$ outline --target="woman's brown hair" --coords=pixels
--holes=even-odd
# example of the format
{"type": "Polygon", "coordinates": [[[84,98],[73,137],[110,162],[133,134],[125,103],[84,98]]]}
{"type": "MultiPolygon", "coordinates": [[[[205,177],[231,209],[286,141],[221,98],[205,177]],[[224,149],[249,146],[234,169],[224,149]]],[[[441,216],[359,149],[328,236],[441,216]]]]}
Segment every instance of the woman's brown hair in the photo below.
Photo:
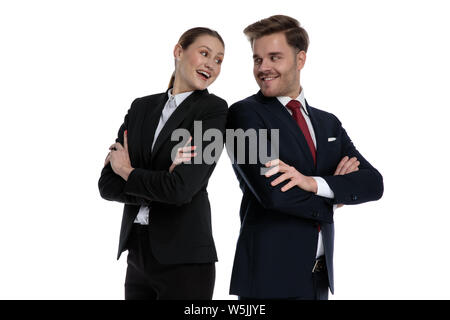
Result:
{"type": "MultiPolygon", "coordinates": [[[[210,28],[200,27],[196,27],[191,29],[190,29],[183,33],[180,38],[178,42],[178,43],[183,49],[187,49],[193,42],[195,42],[198,37],[204,35],[209,35],[218,39],[222,44],[225,47],[224,41],[217,31],[209,29],[210,28]]],[[[173,86],[175,78],[175,71],[174,71],[169,82],[168,88],[174,87],[173,86]]]]}

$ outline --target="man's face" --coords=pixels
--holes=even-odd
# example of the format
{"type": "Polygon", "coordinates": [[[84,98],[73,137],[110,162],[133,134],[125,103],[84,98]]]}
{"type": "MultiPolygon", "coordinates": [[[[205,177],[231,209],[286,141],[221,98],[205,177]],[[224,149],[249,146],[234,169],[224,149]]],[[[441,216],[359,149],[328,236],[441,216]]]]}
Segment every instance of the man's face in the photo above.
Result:
{"type": "Polygon", "coordinates": [[[253,52],[254,66],[253,70],[254,76],[263,94],[268,97],[285,96],[289,96],[296,99],[300,91],[300,71],[303,67],[306,58],[306,54],[303,50],[296,54],[295,49],[287,43],[286,36],[282,33],[275,33],[260,38],[253,41],[253,52]]]}

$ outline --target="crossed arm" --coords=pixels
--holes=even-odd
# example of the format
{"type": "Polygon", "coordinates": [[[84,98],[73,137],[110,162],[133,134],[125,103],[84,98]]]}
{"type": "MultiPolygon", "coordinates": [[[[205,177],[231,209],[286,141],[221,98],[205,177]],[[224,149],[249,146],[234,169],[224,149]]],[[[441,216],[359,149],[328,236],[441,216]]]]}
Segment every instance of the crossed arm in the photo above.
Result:
{"type": "MultiPolygon", "coordinates": [[[[337,166],[333,176],[322,177],[335,194],[334,199],[329,199],[316,195],[318,187],[315,178],[304,175],[295,168],[278,159],[267,162],[265,166],[270,168],[264,176],[260,175],[260,166],[247,164],[236,164],[236,159],[232,159],[235,170],[263,207],[277,211],[301,217],[326,222],[332,222],[332,205],[336,203],[339,207],[345,204],[354,204],[379,199],[382,194],[383,185],[381,176],[357,151],[342,128],[342,148],[341,153],[343,157],[337,166]],[[288,182],[280,188],[279,183],[288,182]]],[[[251,129],[262,129],[267,128],[263,120],[250,108],[240,108],[236,107],[230,107],[229,116],[229,127],[235,129],[239,128],[244,130],[251,129]]],[[[250,150],[247,144],[246,151],[250,150]]]]}
{"type": "MultiPolygon", "coordinates": [[[[153,201],[179,205],[190,202],[192,198],[207,182],[216,164],[186,164],[187,160],[196,155],[191,153],[195,148],[187,146],[177,151],[179,155],[168,169],[164,171],[139,168],[132,168],[128,152],[128,141],[126,131],[128,127],[128,114],[119,131],[117,142],[109,148],[112,149],[105,160],[105,164],[99,182],[99,189],[102,197],[108,200],[137,205],[147,205],[153,201]]],[[[214,127],[224,133],[227,111],[226,102],[211,106],[199,118],[202,122],[202,132],[214,127]]],[[[204,148],[208,147],[209,143],[204,143],[204,148]]]]}
{"type": "MultiPolygon", "coordinates": [[[[264,175],[268,178],[280,172],[282,174],[271,182],[271,186],[274,187],[287,180],[291,180],[280,189],[283,193],[294,187],[298,187],[306,191],[316,194],[318,193],[318,187],[317,180],[310,176],[306,176],[300,173],[296,168],[285,163],[279,159],[269,161],[264,165],[267,167],[273,167],[264,175]]],[[[335,171],[334,176],[347,174],[353,172],[358,171],[360,162],[358,161],[356,157],[349,158],[348,156],[343,156],[335,171]]],[[[343,204],[337,204],[337,208],[343,207],[343,204]]]]}

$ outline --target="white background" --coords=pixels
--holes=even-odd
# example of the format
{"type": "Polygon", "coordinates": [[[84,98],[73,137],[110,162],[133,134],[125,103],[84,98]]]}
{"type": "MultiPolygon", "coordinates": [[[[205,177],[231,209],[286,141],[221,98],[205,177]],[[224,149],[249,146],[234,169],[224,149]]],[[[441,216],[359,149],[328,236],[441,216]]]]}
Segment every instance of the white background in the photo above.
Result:
{"type": "MultiPolygon", "coordinates": [[[[118,263],[116,257],[122,209],[121,204],[100,199],[97,184],[104,159],[133,98],[164,91],[173,69],[172,50],[182,32],[194,26],[206,26],[218,30],[227,45],[221,76],[208,90],[226,99],[229,105],[256,92],[258,88],[252,76],[252,53],[242,31],[248,24],[274,14],[288,14],[298,19],[310,34],[311,43],[301,80],[308,102],[313,106],[337,114],[359,151],[384,175],[385,193],[380,201],[339,209],[335,214],[335,295],[330,299],[448,299],[450,282],[449,231],[449,146],[448,96],[450,47],[448,37],[450,26],[447,1],[219,1],[14,1],[0,2],[0,80],[1,134],[0,299],[122,299],[126,264],[126,253],[118,263]]],[[[228,158],[224,152],[208,187],[212,209],[213,229],[219,257],[214,299],[236,299],[228,291],[235,246],[239,231],[239,207],[241,194],[228,158]]]]}

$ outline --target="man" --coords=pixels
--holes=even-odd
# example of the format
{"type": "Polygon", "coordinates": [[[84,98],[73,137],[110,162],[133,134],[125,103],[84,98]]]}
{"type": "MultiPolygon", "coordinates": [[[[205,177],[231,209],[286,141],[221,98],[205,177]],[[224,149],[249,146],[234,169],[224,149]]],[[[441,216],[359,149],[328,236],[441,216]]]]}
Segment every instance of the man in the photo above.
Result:
{"type": "MultiPolygon", "coordinates": [[[[305,63],[309,39],[306,32],[294,18],[278,15],[257,22],[247,27],[244,31],[252,46],[255,78],[260,88],[258,93],[232,105],[229,110],[227,128],[237,130],[279,129],[279,152],[270,162],[253,164],[248,161],[236,161],[239,156],[236,152],[238,148],[231,150],[234,170],[240,183],[243,194],[240,212],[241,220],[241,231],[237,245],[231,283],[230,294],[238,295],[242,299],[328,299],[328,287],[333,294],[333,245],[334,237],[333,214],[335,208],[345,204],[357,204],[380,199],[383,193],[383,179],[379,172],[357,151],[340,122],[334,115],[312,107],[306,102],[300,82],[300,73],[305,63]],[[265,175],[261,174],[261,168],[269,168],[265,175]]],[[[245,152],[251,152],[251,143],[246,141],[245,152]]],[[[262,137],[258,136],[256,146],[261,147],[262,137]]],[[[278,141],[267,141],[273,145],[278,141]]]]}

